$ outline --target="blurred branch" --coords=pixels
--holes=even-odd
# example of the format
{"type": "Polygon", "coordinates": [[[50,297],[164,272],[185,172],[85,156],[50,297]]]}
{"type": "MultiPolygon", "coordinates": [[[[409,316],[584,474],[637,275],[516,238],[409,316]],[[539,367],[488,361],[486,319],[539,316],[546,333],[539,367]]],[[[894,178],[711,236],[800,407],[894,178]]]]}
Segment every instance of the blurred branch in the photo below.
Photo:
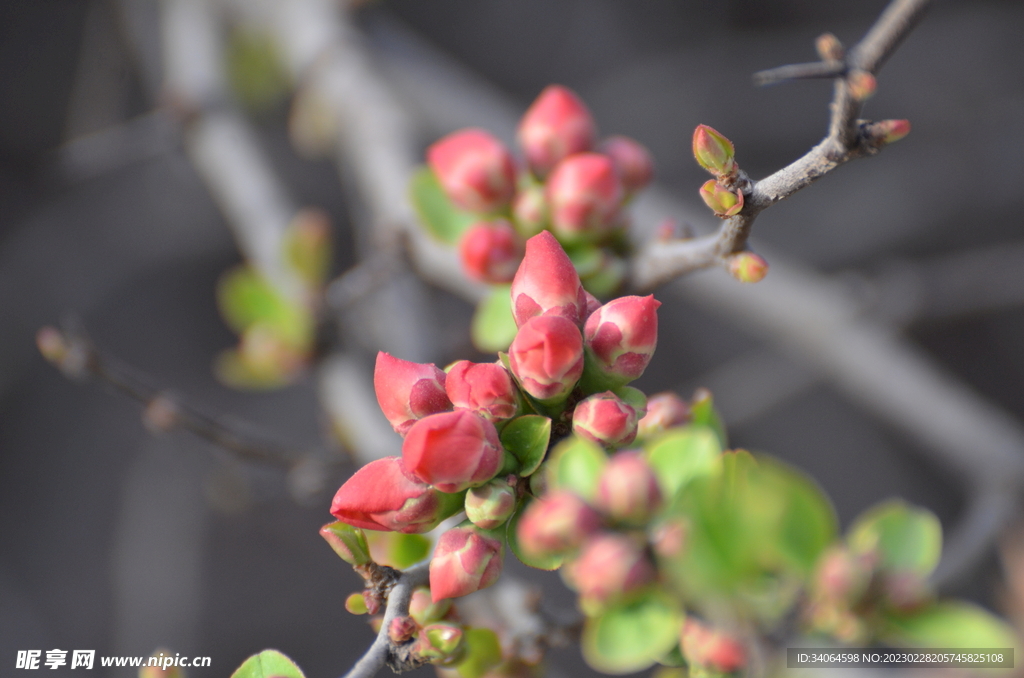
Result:
{"type": "Polygon", "coordinates": [[[828,136],[802,157],[762,180],[751,182],[742,176],[736,187],[744,192],[744,206],[740,213],[727,219],[716,233],[692,239],[667,242],[649,241],[633,259],[631,281],[634,289],[648,290],[675,278],[698,269],[724,264],[727,257],[745,249],[752,226],[760,212],[812,183],[848,161],[877,153],[885,142],[884,133],[878,125],[858,120],[863,103],[874,89],[874,75],[920,17],[930,0],[893,0],[862,40],[850,52],[843,64],[842,77],[836,79],[828,136]]]}
{"type": "Polygon", "coordinates": [[[216,417],[209,415],[171,395],[168,391],[153,387],[133,370],[97,349],[81,329],[63,330],[44,326],[37,335],[37,344],[42,355],[70,378],[96,380],[144,405],[143,419],[148,429],[161,432],[179,428],[190,432],[246,460],[292,468],[306,456],[292,449],[267,441],[257,439],[216,417]]]}

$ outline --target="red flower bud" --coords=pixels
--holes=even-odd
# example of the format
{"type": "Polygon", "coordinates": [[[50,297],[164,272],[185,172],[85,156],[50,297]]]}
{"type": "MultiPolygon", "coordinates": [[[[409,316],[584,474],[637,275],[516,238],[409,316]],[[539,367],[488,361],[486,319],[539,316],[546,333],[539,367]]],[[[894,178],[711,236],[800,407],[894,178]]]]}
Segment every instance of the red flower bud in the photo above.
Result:
{"type": "Polygon", "coordinates": [[[548,208],[545,196],[544,186],[540,184],[535,184],[519,190],[516,195],[513,202],[513,214],[518,232],[524,237],[529,238],[543,231],[548,219],[548,208]]]}
{"type": "Polygon", "coordinates": [[[602,302],[592,294],[588,292],[585,292],[586,298],[586,308],[584,321],[597,310],[602,306],[602,302]]]}
{"type": "Polygon", "coordinates": [[[742,210],[744,202],[744,196],[741,190],[732,191],[720,185],[714,180],[709,180],[700,188],[700,195],[709,208],[720,218],[725,218],[733,216],[742,210]]]}
{"type": "Polygon", "coordinates": [[[725,136],[708,126],[703,124],[696,127],[693,138],[693,153],[699,165],[716,176],[733,176],[738,170],[734,158],[734,145],[725,136]]]}
{"type": "Polygon", "coordinates": [[[722,673],[732,673],[746,664],[746,653],[744,647],[737,641],[723,632],[712,629],[689,617],[683,627],[681,634],[681,650],[688,662],[722,673]]]}
{"type": "Polygon", "coordinates": [[[470,489],[467,493],[465,501],[465,507],[467,518],[475,525],[483,529],[494,529],[504,524],[514,511],[516,502],[516,491],[505,478],[493,480],[479,487],[470,489]]]}
{"type": "Polygon", "coordinates": [[[584,604],[605,604],[651,583],[656,579],[655,569],[637,543],[626,535],[615,533],[603,533],[587,541],[578,559],[571,564],[568,574],[572,585],[578,592],[584,604]]]}
{"type": "Polygon", "coordinates": [[[398,644],[403,643],[413,637],[418,631],[418,625],[414,619],[410,616],[401,616],[392,619],[388,629],[388,637],[394,643],[398,644]]]}
{"type": "Polygon", "coordinates": [[[515,274],[523,255],[523,243],[511,224],[503,220],[499,220],[492,222],[479,222],[470,227],[463,235],[459,244],[459,252],[464,272],[470,278],[477,281],[496,284],[510,282],[515,274]]]}
{"type": "Polygon", "coordinates": [[[485,213],[496,211],[510,201],[515,191],[515,167],[512,157],[501,141],[484,130],[476,129],[465,129],[451,134],[434,143],[427,150],[428,162],[448,197],[458,206],[469,211],[485,213]]]}
{"type": "Polygon", "coordinates": [[[595,360],[595,367],[601,371],[615,387],[626,384],[642,375],[654,352],[657,341],[657,309],[661,304],[651,295],[644,297],[630,296],[614,299],[597,310],[587,319],[584,329],[585,342],[595,360]]]}
{"type": "Polygon", "coordinates": [[[578,327],[564,317],[543,315],[529,319],[519,330],[509,349],[510,368],[523,390],[539,400],[551,400],[567,396],[573,389],[583,373],[584,355],[582,339],[578,327]]]}
{"type": "Polygon", "coordinates": [[[514,417],[518,411],[517,390],[507,370],[501,365],[494,363],[474,363],[467,361],[459,361],[449,369],[445,384],[448,396],[456,408],[473,411],[492,421],[504,420],[514,417]]]}
{"type": "Polygon", "coordinates": [[[595,503],[596,508],[618,521],[638,525],[646,523],[662,504],[662,496],[656,476],[653,470],[639,451],[619,452],[611,458],[600,475],[595,503]]]}
{"type": "Polygon", "coordinates": [[[622,183],[611,159],[606,155],[595,153],[580,153],[566,158],[557,165],[548,180],[546,194],[550,208],[551,226],[554,233],[564,240],[575,241],[593,240],[595,236],[604,235],[614,224],[624,196],[622,183]]]}
{"type": "Polygon", "coordinates": [[[587,537],[599,529],[601,522],[600,516],[585,501],[575,494],[566,490],[559,490],[548,494],[530,504],[519,520],[517,527],[517,540],[526,554],[536,556],[553,555],[570,551],[580,546],[587,537]]]}
{"type": "Polygon", "coordinates": [[[754,283],[761,281],[767,274],[769,266],[764,258],[752,252],[742,252],[728,257],[727,267],[730,274],[735,278],[741,282],[754,283]]]}
{"type": "Polygon", "coordinates": [[[387,457],[369,463],[361,468],[343,484],[334,497],[330,512],[341,522],[365,529],[411,533],[427,532],[461,508],[460,497],[450,497],[407,474],[400,457],[387,457]]]}
{"type": "Polygon", "coordinates": [[[549,85],[538,97],[523,116],[518,129],[518,139],[533,173],[542,178],[561,160],[570,155],[591,150],[596,136],[596,127],[589,111],[579,98],[570,90],[558,85],[549,85]]]}
{"type": "Polygon", "coordinates": [[[579,276],[571,261],[551,232],[543,231],[527,241],[525,256],[513,280],[511,288],[512,311],[517,327],[521,328],[528,319],[542,314],[563,316],[578,325],[582,324],[587,305],[586,293],[581,284],[579,276]]]}
{"type": "Polygon", "coordinates": [[[446,493],[457,493],[469,487],[480,485],[491,479],[499,471],[503,458],[503,450],[494,425],[482,416],[466,410],[458,410],[429,416],[415,423],[409,431],[402,448],[402,459],[409,472],[421,480],[446,493]]]}
{"type": "Polygon", "coordinates": [[[623,136],[611,136],[603,142],[600,149],[602,153],[610,157],[626,192],[633,193],[647,186],[653,180],[653,162],[649,151],[641,144],[633,139],[623,136]]]}
{"type": "Polygon", "coordinates": [[[647,414],[638,422],[638,438],[648,438],[669,428],[687,423],[691,416],[689,404],[673,392],[665,392],[649,397],[647,407],[647,414]]]}
{"type": "Polygon", "coordinates": [[[504,551],[503,539],[483,532],[470,525],[450,529],[440,537],[429,567],[431,595],[434,602],[447,598],[464,596],[487,587],[494,583],[501,574],[504,551]]]}
{"type": "Polygon", "coordinates": [[[635,439],[637,432],[637,411],[610,391],[590,396],[578,403],[573,413],[572,428],[574,433],[603,446],[614,447],[627,445],[635,439]]]}
{"type": "Polygon", "coordinates": [[[432,364],[420,364],[395,358],[384,352],[378,352],[374,373],[374,387],[379,405],[396,432],[404,436],[416,421],[428,415],[448,410],[452,407],[445,392],[445,373],[432,364]]]}

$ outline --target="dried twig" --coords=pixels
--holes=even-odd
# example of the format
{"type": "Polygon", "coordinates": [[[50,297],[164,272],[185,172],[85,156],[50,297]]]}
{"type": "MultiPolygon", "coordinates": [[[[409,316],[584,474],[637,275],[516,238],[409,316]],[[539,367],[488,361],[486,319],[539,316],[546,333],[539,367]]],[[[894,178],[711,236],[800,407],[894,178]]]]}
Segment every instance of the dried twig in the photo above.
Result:
{"type": "Polygon", "coordinates": [[[848,161],[877,153],[882,144],[878,125],[857,120],[864,100],[855,96],[852,80],[862,74],[875,74],[920,17],[930,0],[894,0],[863,39],[850,51],[841,70],[842,76],[836,80],[829,131],[825,139],[799,159],[762,180],[751,182],[744,188],[744,206],[740,213],[727,219],[714,234],[687,240],[648,243],[632,261],[631,285],[638,290],[648,290],[691,271],[724,264],[727,256],[744,250],[755,219],[763,210],[797,192],[848,161]]]}

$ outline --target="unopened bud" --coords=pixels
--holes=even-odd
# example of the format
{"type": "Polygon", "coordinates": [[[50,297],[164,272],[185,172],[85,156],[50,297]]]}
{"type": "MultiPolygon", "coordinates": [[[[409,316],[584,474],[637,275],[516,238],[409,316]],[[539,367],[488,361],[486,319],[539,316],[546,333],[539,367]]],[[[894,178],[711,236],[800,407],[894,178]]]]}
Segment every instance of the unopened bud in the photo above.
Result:
{"type": "Polygon", "coordinates": [[[573,389],[582,375],[584,367],[584,353],[582,337],[578,326],[562,316],[543,315],[530,318],[521,326],[509,349],[510,368],[524,391],[541,401],[553,401],[564,399],[573,389]]]}
{"type": "Polygon", "coordinates": [[[419,627],[415,620],[410,616],[400,616],[391,620],[388,630],[388,637],[394,643],[398,644],[403,643],[413,637],[417,632],[419,627]]]}
{"type": "Polygon", "coordinates": [[[871,568],[866,566],[862,559],[851,553],[847,548],[835,547],[826,552],[819,562],[814,580],[815,590],[827,600],[842,602],[845,606],[855,604],[865,592],[872,574],[871,568]]]}
{"type": "Polygon", "coordinates": [[[895,572],[886,572],[883,577],[883,588],[887,602],[893,608],[903,613],[910,612],[919,608],[931,600],[931,593],[924,578],[912,571],[897,571],[895,572]]]}
{"type": "Polygon", "coordinates": [[[519,412],[518,392],[509,373],[502,365],[495,363],[474,363],[467,361],[458,361],[448,369],[445,385],[447,395],[456,408],[470,410],[492,421],[506,420],[513,417],[519,412]]]}
{"type": "Polygon", "coordinates": [[[834,62],[842,61],[845,56],[845,52],[841,43],[835,35],[831,33],[824,33],[817,38],[815,42],[816,50],[819,56],[823,61],[834,62]]]}
{"type": "Polygon", "coordinates": [[[538,97],[522,117],[517,133],[518,139],[533,173],[542,179],[561,160],[573,154],[591,151],[596,133],[596,127],[589,111],[575,93],[561,85],[549,85],[538,97]]]}
{"type": "Polygon", "coordinates": [[[700,124],[695,130],[693,138],[693,153],[699,165],[717,177],[735,175],[738,169],[734,159],[735,152],[732,142],[723,135],[707,125],[700,124]]]}
{"type": "Polygon", "coordinates": [[[350,613],[356,615],[368,614],[369,609],[367,605],[366,598],[362,592],[358,592],[350,595],[346,598],[345,605],[345,609],[350,613]]]}
{"type": "Polygon", "coordinates": [[[446,623],[436,623],[424,627],[419,633],[412,653],[432,663],[442,662],[448,659],[459,650],[463,639],[463,629],[457,625],[446,623]]]}
{"type": "Polygon", "coordinates": [[[338,555],[346,562],[354,566],[367,564],[372,560],[365,535],[361,529],[340,521],[336,521],[321,528],[320,533],[338,555]]]}
{"type": "Polygon", "coordinates": [[[877,82],[875,78],[871,73],[861,70],[853,70],[848,74],[846,79],[851,97],[858,101],[865,101],[873,95],[877,87],[877,82]]]}
{"type": "Polygon", "coordinates": [[[909,120],[903,119],[888,119],[871,123],[865,126],[865,133],[869,140],[876,146],[883,146],[902,139],[910,133],[911,127],[909,120]]]}
{"type": "Polygon", "coordinates": [[[445,493],[455,493],[483,484],[495,476],[501,465],[504,453],[494,423],[473,411],[461,410],[434,414],[417,421],[409,431],[402,447],[402,458],[404,465],[412,475],[445,493]]]}
{"type": "Polygon", "coordinates": [[[625,535],[616,533],[603,533],[587,541],[578,559],[572,563],[567,573],[572,585],[578,592],[585,607],[600,607],[653,582],[656,577],[655,569],[637,542],[625,535]]]}
{"type": "Polygon", "coordinates": [[[634,525],[641,525],[647,522],[660,507],[662,503],[662,496],[656,475],[640,451],[625,451],[612,456],[601,474],[595,499],[595,506],[614,520],[634,525]]]}
{"type": "MultiPolygon", "coordinates": [[[[586,538],[600,527],[601,520],[596,511],[574,493],[564,490],[559,490],[543,496],[529,505],[518,522],[517,539],[524,552],[533,556],[556,555],[570,551],[580,546],[586,538]]],[[[542,473],[533,477],[546,475],[542,473]]]]}
{"type": "Polygon", "coordinates": [[[601,144],[600,151],[611,158],[626,193],[634,193],[650,184],[654,174],[653,161],[649,152],[642,144],[626,136],[611,136],[601,144]]]}
{"type": "Polygon", "coordinates": [[[663,392],[650,397],[647,402],[647,414],[638,422],[638,439],[647,439],[669,428],[687,423],[690,418],[690,409],[688,403],[673,392],[663,392]]]}
{"type": "Polygon", "coordinates": [[[459,253],[463,270],[469,278],[476,281],[494,284],[507,283],[513,279],[523,255],[523,243],[511,224],[503,219],[490,222],[479,222],[470,227],[463,235],[459,243],[459,253]]]}
{"type": "Polygon", "coordinates": [[[727,267],[730,274],[740,282],[753,283],[760,282],[767,274],[769,268],[768,264],[764,258],[752,252],[742,252],[728,258],[727,263],[727,267]]]}
{"type": "Polygon", "coordinates": [[[638,417],[636,410],[610,391],[590,396],[578,403],[573,413],[572,424],[572,432],[605,447],[616,447],[628,445],[636,438],[638,417]]]}
{"type": "Polygon", "coordinates": [[[445,373],[432,364],[423,364],[402,360],[380,351],[377,356],[374,372],[374,387],[378,402],[386,418],[400,435],[405,436],[416,421],[428,415],[449,410],[452,406],[445,392],[445,373]]]}
{"type": "Polygon", "coordinates": [[[433,144],[427,151],[428,162],[445,192],[453,203],[466,210],[482,213],[492,212],[507,204],[513,196],[515,189],[515,167],[511,156],[500,140],[484,130],[476,129],[466,129],[451,134],[433,144]]]}
{"type": "Polygon", "coordinates": [[[746,664],[746,653],[744,647],[732,637],[723,632],[712,629],[689,617],[684,625],[681,635],[681,650],[688,662],[723,673],[732,673],[746,664]]]}
{"type": "Polygon", "coordinates": [[[527,240],[524,258],[519,267],[511,286],[512,313],[517,326],[522,327],[530,318],[544,314],[563,316],[577,325],[582,325],[585,316],[587,304],[586,293],[581,284],[579,276],[572,262],[554,236],[547,230],[527,240]]]}
{"type": "Polygon", "coordinates": [[[421,625],[426,625],[441,620],[450,611],[452,600],[447,598],[434,603],[431,597],[430,589],[424,585],[415,589],[410,600],[409,613],[414,620],[421,625]]]}
{"type": "Polygon", "coordinates": [[[742,191],[738,189],[735,192],[718,184],[715,180],[709,180],[700,188],[700,195],[708,207],[720,218],[725,218],[733,216],[743,210],[744,198],[742,191]]]}
{"type": "Polygon", "coordinates": [[[548,208],[545,196],[545,187],[541,184],[534,184],[517,192],[513,202],[513,214],[516,228],[522,237],[528,238],[540,233],[545,227],[548,217],[548,208]]]}
{"type": "Polygon", "coordinates": [[[504,538],[494,533],[485,532],[467,523],[443,533],[439,540],[429,567],[431,596],[435,602],[446,598],[461,597],[490,586],[497,580],[502,571],[504,551],[504,538]]]}
{"type": "Polygon", "coordinates": [[[645,297],[635,296],[619,297],[600,307],[589,316],[584,326],[584,342],[587,349],[587,377],[585,386],[592,387],[591,392],[622,386],[640,377],[649,363],[656,347],[658,330],[657,309],[661,304],[651,294],[645,297]]]}
{"type": "Polygon", "coordinates": [[[579,153],[566,158],[556,166],[547,182],[546,196],[550,207],[551,229],[564,242],[580,242],[591,241],[605,235],[615,223],[623,198],[623,186],[612,160],[606,155],[595,153],[579,153]]]}
{"type": "Polygon", "coordinates": [[[515,490],[505,478],[493,480],[482,486],[470,489],[466,495],[465,506],[467,518],[474,524],[483,529],[494,529],[504,524],[515,509],[516,499],[515,490]]]}

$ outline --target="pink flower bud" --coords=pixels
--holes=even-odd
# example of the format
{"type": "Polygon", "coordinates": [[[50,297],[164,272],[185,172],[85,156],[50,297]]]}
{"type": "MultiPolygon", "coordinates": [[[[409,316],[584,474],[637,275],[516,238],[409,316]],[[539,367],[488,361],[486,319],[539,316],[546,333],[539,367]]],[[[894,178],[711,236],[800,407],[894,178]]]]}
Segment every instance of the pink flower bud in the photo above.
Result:
{"type": "Polygon", "coordinates": [[[512,157],[500,140],[482,129],[465,129],[451,134],[434,143],[427,150],[428,162],[448,197],[459,207],[473,212],[488,213],[498,209],[510,202],[515,190],[515,167],[512,157]]]}
{"type": "Polygon", "coordinates": [[[587,537],[599,529],[601,522],[600,516],[585,501],[575,494],[566,490],[559,490],[548,494],[530,504],[519,520],[517,528],[517,539],[524,552],[533,556],[555,555],[573,550],[579,547],[587,537]]]}
{"type": "Polygon", "coordinates": [[[888,119],[870,123],[867,127],[866,131],[870,140],[874,142],[877,146],[883,146],[892,143],[901,139],[908,135],[912,129],[909,121],[905,119],[888,119]]]}
{"type": "Polygon", "coordinates": [[[734,176],[738,169],[734,159],[734,147],[731,141],[719,132],[708,126],[703,124],[696,127],[693,138],[693,153],[699,165],[716,176],[734,176]]]}
{"type": "Polygon", "coordinates": [[[543,231],[548,219],[548,208],[545,196],[544,186],[540,184],[534,184],[518,191],[513,202],[513,214],[518,232],[524,237],[529,238],[543,231]]]}
{"type": "Polygon", "coordinates": [[[472,411],[492,421],[498,421],[514,417],[518,411],[517,390],[507,370],[501,365],[494,363],[474,363],[467,361],[459,361],[449,369],[445,384],[448,396],[456,408],[472,411]]]}
{"type": "Polygon", "coordinates": [[[648,438],[669,428],[687,423],[691,415],[689,406],[684,400],[674,393],[666,392],[649,397],[647,413],[638,423],[638,438],[648,438]]]}
{"type": "Polygon", "coordinates": [[[374,373],[374,387],[379,405],[396,432],[404,436],[416,421],[428,415],[448,410],[452,407],[445,392],[445,373],[432,364],[420,364],[395,358],[384,352],[378,352],[374,373]]]}
{"type": "Polygon", "coordinates": [[[850,94],[852,98],[858,101],[865,101],[873,95],[877,87],[877,83],[876,79],[871,73],[861,70],[853,70],[847,76],[847,82],[850,94]]]}
{"type": "Polygon", "coordinates": [[[585,292],[586,298],[586,308],[584,320],[590,316],[602,306],[602,302],[592,294],[588,292],[585,292]]]}
{"type": "Polygon", "coordinates": [[[334,497],[330,511],[339,521],[364,529],[413,533],[427,532],[461,508],[459,497],[449,497],[406,473],[400,457],[387,457],[369,463],[361,468],[343,484],[334,497]]]}
{"type": "Polygon", "coordinates": [[[426,585],[415,589],[409,603],[409,614],[419,624],[426,625],[443,619],[451,608],[451,599],[445,599],[435,603],[432,599],[430,590],[426,585]]]}
{"type": "Polygon", "coordinates": [[[570,155],[591,150],[596,136],[596,127],[589,111],[579,98],[570,90],[558,85],[549,85],[538,97],[523,116],[518,129],[518,140],[524,151],[529,166],[535,175],[542,178],[561,160],[570,155]]]}
{"type": "Polygon", "coordinates": [[[388,629],[388,636],[392,643],[400,644],[410,639],[416,634],[419,629],[418,625],[414,619],[410,616],[401,616],[392,619],[388,629]]]}
{"type": "Polygon", "coordinates": [[[587,304],[586,295],[575,267],[551,232],[543,231],[527,241],[525,256],[513,280],[511,288],[512,311],[517,327],[521,328],[528,319],[542,314],[563,316],[578,325],[582,324],[587,304]]]}
{"type": "Polygon", "coordinates": [[[624,402],[610,390],[606,392],[589,396],[577,404],[573,413],[572,424],[573,433],[604,446],[613,447],[628,445],[635,439],[637,432],[637,414],[634,408],[624,402]]]}
{"type": "Polygon", "coordinates": [[[477,281],[494,284],[511,282],[515,274],[523,255],[523,244],[519,236],[510,224],[503,219],[492,222],[479,222],[470,227],[463,235],[459,244],[459,253],[464,271],[469,278],[477,281]]]}
{"type": "Polygon", "coordinates": [[[724,187],[713,180],[709,180],[700,188],[700,195],[708,207],[720,218],[725,218],[733,216],[742,210],[744,202],[743,192],[739,190],[733,191],[724,187]]]}
{"type": "Polygon", "coordinates": [[[606,233],[615,223],[624,195],[622,183],[611,159],[606,155],[595,153],[580,153],[566,158],[557,165],[548,180],[546,194],[549,203],[552,230],[561,238],[572,242],[591,240],[606,233]]]}
{"type": "Polygon", "coordinates": [[[491,479],[499,471],[503,458],[503,450],[494,425],[482,416],[466,410],[455,411],[431,415],[415,423],[409,431],[402,448],[402,459],[409,472],[421,480],[446,493],[457,493],[469,487],[480,485],[491,479]]]}
{"type": "Polygon", "coordinates": [[[662,496],[656,476],[653,470],[639,451],[627,451],[618,453],[611,458],[601,474],[595,499],[595,507],[617,521],[637,525],[645,524],[662,505],[662,496]]]}
{"type": "Polygon", "coordinates": [[[521,326],[509,349],[510,368],[523,390],[539,400],[551,400],[567,396],[573,389],[583,373],[584,355],[582,339],[578,327],[564,317],[545,315],[531,318],[521,326]]]}
{"type": "Polygon", "coordinates": [[[642,375],[655,351],[657,340],[657,308],[661,305],[651,294],[645,297],[633,296],[621,297],[606,304],[593,313],[587,320],[584,329],[585,343],[595,360],[595,367],[602,372],[615,387],[626,384],[642,375]]]}
{"type": "Polygon", "coordinates": [[[444,599],[464,596],[487,587],[494,583],[501,574],[504,551],[503,539],[483,532],[470,525],[450,529],[440,537],[429,567],[431,595],[434,602],[444,599]]]}
{"type": "Polygon", "coordinates": [[[767,274],[769,267],[764,258],[752,252],[741,252],[728,258],[727,263],[727,267],[730,274],[735,278],[741,282],[752,283],[760,282],[767,274]]]}
{"type": "Polygon", "coordinates": [[[691,618],[687,618],[681,633],[681,650],[688,662],[722,673],[732,673],[746,664],[746,653],[744,647],[732,637],[720,631],[714,630],[691,618]]]}
{"type": "MultiPolygon", "coordinates": [[[[494,529],[504,524],[514,511],[516,503],[516,491],[505,478],[493,480],[479,487],[470,489],[467,493],[465,501],[465,508],[467,517],[474,525],[487,530],[494,529]]],[[[516,476],[510,476],[514,482],[516,476]]]]}
{"type": "Polygon", "coordinates": [[[572,563],[568,572],[572,585],[578,592],[584,603],[601,605],[612,601],[653,582],[656,577],[655,569],[637,543],[628,536],[617,533],[602,533],[587,541],[578,559],[572,563]]]}
{"type": "Polygon", "coordinates": [[[653,180],[653,161],[649,152],[643,145],[633,139],[623,136],[611,136],[603,142],[600,149],[602,153],[610,157],[626,192],[633,193],[647,186],[653,180]]]}

